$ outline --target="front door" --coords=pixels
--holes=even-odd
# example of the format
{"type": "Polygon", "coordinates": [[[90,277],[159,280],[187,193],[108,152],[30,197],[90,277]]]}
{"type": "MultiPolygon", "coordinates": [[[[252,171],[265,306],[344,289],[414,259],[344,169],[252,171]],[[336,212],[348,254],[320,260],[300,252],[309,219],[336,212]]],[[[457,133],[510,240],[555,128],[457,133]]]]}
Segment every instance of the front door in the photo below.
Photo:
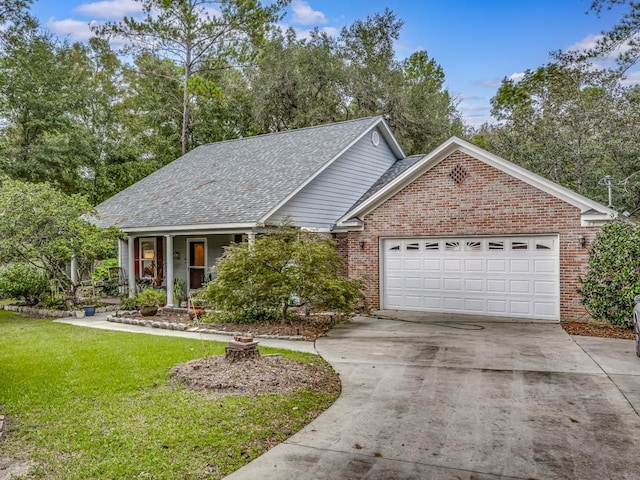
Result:
{"type": "Polygon", "coordinates": [[[189,249],[189,283],[188,287],[190,290],[199,289],[204,282],[206,271],[206,242],[203,238],[202,240],[189,240],[188,251],[189,249]]]}

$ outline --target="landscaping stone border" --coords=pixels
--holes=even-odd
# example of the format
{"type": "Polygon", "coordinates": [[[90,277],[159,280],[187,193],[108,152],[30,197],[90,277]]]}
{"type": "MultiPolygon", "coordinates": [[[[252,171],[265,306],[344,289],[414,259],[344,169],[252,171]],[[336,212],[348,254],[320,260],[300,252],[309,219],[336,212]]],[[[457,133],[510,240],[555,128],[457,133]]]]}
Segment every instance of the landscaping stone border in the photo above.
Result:
{"type": "MultiPolygon", "coordinates": [[[[0,309],[2,309],[24,314],[29,316],[38,317],[65,318],[65,317],[76,316],[76,311],[59,310],[41,309],[31,307],[11,305],[0,306],[0,309]]],[[[105,313],[105,312],[117,310],[119,306],[112,306],[98,307],[96,309],[96,313],[105,313]]]]}
{"type": "MultiPolygon", "coordinates": [[[[115,316],[111,315],[107,316],[107,321],[117,323],[127,324],[152,328],[194,332],[198,333],[213,334],[231,336],[237,336],[248,335],[247,331],[232,332],[199,327],[190,327],[185,323],[178,323],[162,321],[155,321],[148,318],[150,317],[140,317],[138,318],[126,315],[130,312],[125,312],[125,316],[115,316]]],[[[301,341],[305,340],[303,336],[258,335],[250,335],[255,338],[292,340],[301,341]]]]}

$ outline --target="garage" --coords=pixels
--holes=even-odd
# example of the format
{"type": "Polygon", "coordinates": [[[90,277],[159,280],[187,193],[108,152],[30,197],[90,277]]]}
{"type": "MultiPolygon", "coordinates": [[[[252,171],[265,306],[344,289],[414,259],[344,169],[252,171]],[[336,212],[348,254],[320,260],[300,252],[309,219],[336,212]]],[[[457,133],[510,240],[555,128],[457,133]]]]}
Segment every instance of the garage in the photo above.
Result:
{"type": "Polygon", "coordinates": [[[558,235],[540,235],[536,236],[464,237],[388,238],[381,240],[382,290],[383,309],[408,310],[558,320],[560,316],[560,287],[558,235]]]}

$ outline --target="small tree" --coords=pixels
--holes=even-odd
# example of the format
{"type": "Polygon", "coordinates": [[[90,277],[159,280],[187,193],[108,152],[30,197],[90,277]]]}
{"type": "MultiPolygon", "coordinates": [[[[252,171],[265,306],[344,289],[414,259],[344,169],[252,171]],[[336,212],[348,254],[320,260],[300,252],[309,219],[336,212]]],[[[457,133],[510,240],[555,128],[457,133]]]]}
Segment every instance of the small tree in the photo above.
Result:
{"type": "Polygon", "coordinates": [[[622,325],[631,323],[634,296],[640,293],[640,227],[632,223],[623,221],[615,221],[606,225],[596,239],[589,252],[589,269],[586,277],[582,280],[582,287],[580,292],[583,296],[583,303],[593,318],[609,322],[615,325],[622,325]]]}
{"type": "Polygon", "coordinates": [[[96,258],[109,256],[115,245],[115,240],[123,234],[115,228],[103,229],[96,226],[87,217],[95,213],[88,201],[82,196],[64,194],[47,183],[35,184],[0,177],[0,263],[24,262],[41,271],[45,272],[52,281],[54,289],[64,291],[73,291],[74,286],[67,266],[75,255],[80,267],[88,268],[96,258]]]}
{"type": "Polygon", "coordinates": [[[216,278],[207,285],[201,296],[213,302],[216,307],[225,310],[240,310],[257,309],[264,312],[280,309],[282,321],[286,320],[289,307],[293,304],[302,305],[308,309],[321,308],[337,310],[345,313],[351,312],[355,304],[363,296],[358,283],[346,277],[342,263],[332,240],[315,233],[303,232],[288,225],[284,225],[258,236],[252,244],[244,243],[229,246],[215,268],[216,278]]]}

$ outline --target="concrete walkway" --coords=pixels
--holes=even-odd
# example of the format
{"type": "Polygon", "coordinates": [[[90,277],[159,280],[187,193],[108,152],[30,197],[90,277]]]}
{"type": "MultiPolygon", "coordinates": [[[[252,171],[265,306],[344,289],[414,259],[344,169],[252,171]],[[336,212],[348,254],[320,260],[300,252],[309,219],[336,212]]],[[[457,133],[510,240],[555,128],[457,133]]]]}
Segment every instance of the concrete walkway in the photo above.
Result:
{"type": "Polygon", "coordinates": [[[450,318],[424,316],[395,320],[360,317],[333,330],[330,335],[316,341],[317,350],[340,374],[344,392],[334,405],[301,431],[227,478],[231,480],[256,479],[561,479],[636,479],[640,474],[640,418],[637,413],[640,388],[640,360],[633,354],[633,341],[570,337],[557,324],[498,321],[476,318],[457,323],[450,318]]]}
{"type": "MultiPolygon", "coordinates": [[[[99,329],[154,335],[196,339],[201,341],[201,339],[214,341],[227,342],[233,338],[233,335],[224,335],[184,331],[179,331],[162,329],[111,322],[107,321],[107,316],[113,313],[99,313],[93,316],[81,318],[71,317],[65,317],[60,319],[54,320],[54,322],[99,329]]],[[[314,342],[298,340],[288,340],[257,338],[260,346],[275,348],[279,348],[296,351],[317,354],[314,344],[314,342]]]]}

